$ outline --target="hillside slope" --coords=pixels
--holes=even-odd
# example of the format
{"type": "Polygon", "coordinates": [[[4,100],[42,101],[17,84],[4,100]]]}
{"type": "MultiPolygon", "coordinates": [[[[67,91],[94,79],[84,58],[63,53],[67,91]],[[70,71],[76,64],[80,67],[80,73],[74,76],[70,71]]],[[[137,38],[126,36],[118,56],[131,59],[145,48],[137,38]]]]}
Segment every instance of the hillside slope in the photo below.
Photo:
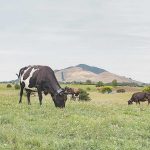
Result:
{"type": "Polygon", "coordinates": [[[66,68],[65,69],[57,70],[55,72],[57,79],[62,82],[71,82],[75,81],[80,82],[85,82],[86,80],[90,80],[94,82],[103,81],[101,82],[107,83],[112,82],[112,80],[116,79],[117,81],[121,83],[124,82],[130,82],[128,83],[134,82],[138,82],[129,78],[122,76],[117,75],[100,68],[86,65],[84,64],[79,64],[79,65],[66,68]]]}

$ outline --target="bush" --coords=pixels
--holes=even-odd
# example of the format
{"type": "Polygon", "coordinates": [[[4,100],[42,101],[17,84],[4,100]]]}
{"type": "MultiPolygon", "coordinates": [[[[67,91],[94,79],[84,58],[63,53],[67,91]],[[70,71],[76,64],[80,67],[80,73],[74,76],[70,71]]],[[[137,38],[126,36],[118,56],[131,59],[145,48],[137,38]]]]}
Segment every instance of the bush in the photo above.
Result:
{"type": "Polygon", "coordinates": [[[119,89],[115,92],[120,93],[125,93],[126,92],[125,89],[119,89]]]}
{"type": "Polygon", "coordinates": [[[13,86],[11,84],[7,84],[7,88],[11,88],[13,86]]]}
{"type": "Polygon", "coordinates": [[[85,84],[90,85],[92,84],[92,81],[90,80],[86,80],[85,84]]]}
{"type": "Polygon", "coordinates": [[[81,101],[87,101],[91,100],[89,96],[89,92],[88,94],[85,90],[81,89],[80,88],[79,99],[81,101]]]}
{"type": "Polygon", "coordinates": [[[101,81],[99,81],[96,85],[96,87],[99,87],[104,86],[104,83],[101,81]]]}
{"type": "Polygon", "coordinates": [[[143,89],[143,92],[149,92],[150,94],[150,86],[146,87],[143,89]]]}
{"type": "Polygon", "coordinates": [[[117,80],[113,80],[112,82],[112,86],[117,86],[118,82],[117,84],[117,80]]]}
{"type": "Polygon", "coordinates": [[[19,89],[20,89],[20,85],[19,84],[15,84],[15,86],[14,86],[16,90],[19,89]]]}
{"type": "Polygon", "coordinates": [[[92,89],[89,87],[87,87],[86,90],[89,91],[92,89]]]}
{"type": "Polygon", "coordinates": [[[110,87],[105,87],[101,88],[100,92],[104,94],[104,93],[108,93],[108,94],[112,92],[112,88],[110,87]]]}

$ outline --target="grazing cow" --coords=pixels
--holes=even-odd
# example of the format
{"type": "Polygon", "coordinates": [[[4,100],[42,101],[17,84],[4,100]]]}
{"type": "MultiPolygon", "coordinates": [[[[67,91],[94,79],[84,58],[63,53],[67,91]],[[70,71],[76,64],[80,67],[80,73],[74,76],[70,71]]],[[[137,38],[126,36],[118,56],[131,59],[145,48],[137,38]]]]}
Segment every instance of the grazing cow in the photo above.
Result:
{"type": "Polygon", "coordinates": [[[72,99],[75,100],[78,98],[79,99],[80,90],[78,89],[73,88],[65,87],[65,90],[67,94],[70,94],[72,99]]]}
{"type": "Polygon", "coordinates": [[[136,92],[138,93],[134,93],[131,98],[128,102],[128,106],[129,105],[133,104],[134,101],[137,105],[139,103],[140,105],[140,102],[148,101],[148,106],[150,102],[150,93],[144,92],[136,92]]]}
{"type": "Polygon", "coordinates": [[[35,66],[28,66],[20,69],[18,77],[19,77],[20,81],[20,94],[19,103],[23,102],[22,101],[23,89],[25,89],[27,93],[27,96],[28,104],[32,104],[30,102],[30,96],[31,92],[38,92],[39,100],[41,106],[42,103],[42,93],[43,91],[45,95],[50,94],[53,100],[56,107],[60,107],[61,108],[65,107],[65,103],[67,99],[67,95],[63,89],[60,86],[55,76],[54,72],[51,68],[47,66],[42,66],[39,65],[35,66]]]}

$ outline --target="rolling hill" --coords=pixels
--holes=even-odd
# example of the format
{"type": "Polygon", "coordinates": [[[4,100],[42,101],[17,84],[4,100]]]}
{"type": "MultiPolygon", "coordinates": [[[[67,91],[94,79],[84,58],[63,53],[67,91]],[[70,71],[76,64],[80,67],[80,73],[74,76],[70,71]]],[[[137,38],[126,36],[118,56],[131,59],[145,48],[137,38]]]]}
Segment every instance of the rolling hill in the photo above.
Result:
{"type": "Polygon", "coordinates": [[[105,70],[97,67],[91,66],[84,64],[80,64],[76,66],[72,66],[64,69],[59,70],[55,70],[55,74],[58,80],[58,81],[63,82],[74,82],[72,81],[81,82],[85,82],[86,80],[90,80],[94,82],[96,82],[101,81],[105,83],[109,83],[113,81],[112,80],[116,79],[117,81],[121,83],[125,82],[132,83],[132,82],[137,83],[141,83],[130,78],[124,77],[125,76],[120,76],[105,70]]]}

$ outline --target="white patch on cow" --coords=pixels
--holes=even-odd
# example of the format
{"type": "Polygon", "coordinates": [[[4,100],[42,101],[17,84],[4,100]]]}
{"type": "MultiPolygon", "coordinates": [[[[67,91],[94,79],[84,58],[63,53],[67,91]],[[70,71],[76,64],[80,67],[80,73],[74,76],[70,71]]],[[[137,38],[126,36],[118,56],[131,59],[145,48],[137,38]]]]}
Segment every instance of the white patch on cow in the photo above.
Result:
{"type": "Polygon", "coordinates": [[[29,89],[34,91],[38,91],[37,90],[36,88],[29,88],[29,86],[30,82],[29,82],[31,77],[32,77],[34,72],[40,69],[35,69],[33,68],[30,73],[28,78],[24,80],[23,79],[23,78],[25,74],[31,67],[30,67],[28,68],[24,71],[24,72],[21,77],[21,82],[24,82],[25,84],[25,89],[29,89]]]}
{"type": "Polygon", "coordinates": [[[76,97],[74,93],[75,100],[79,100],[79,95],[77,96],[76,97]]]}

